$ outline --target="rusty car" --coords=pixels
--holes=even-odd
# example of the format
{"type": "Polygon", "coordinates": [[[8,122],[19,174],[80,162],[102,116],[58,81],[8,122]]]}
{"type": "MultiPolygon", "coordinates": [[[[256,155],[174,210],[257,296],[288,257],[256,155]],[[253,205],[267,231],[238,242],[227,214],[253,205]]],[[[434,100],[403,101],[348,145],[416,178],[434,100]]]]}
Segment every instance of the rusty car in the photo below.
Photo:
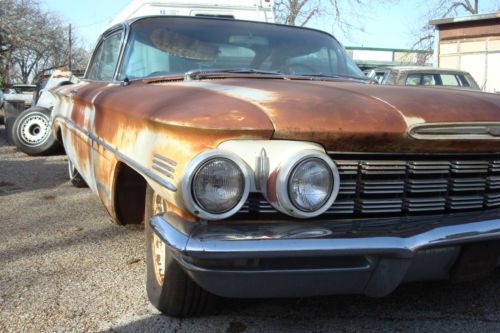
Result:
{"type": "Polygon", "coordinates": [[[71,181],[79,186],[86,185],[96,193],[116,224],[145,224],[146,241],[147,293],[152,304],[168,316],[192,316],[211,309],[217,296],[239,298],[295,297],[340,294],[359,294],[377,297],[387,296],[404,282],[447,279],[461,281],[483,277],[499,265],[500,213],[500,96],[478,92],[371,84],[332,35],[313,29],[221,18],[156,16],[130,19],[109,29],[101,35],[82,81],[53,90],[56,100],[51,117],[52,131],[65,147],[71,181]]]}

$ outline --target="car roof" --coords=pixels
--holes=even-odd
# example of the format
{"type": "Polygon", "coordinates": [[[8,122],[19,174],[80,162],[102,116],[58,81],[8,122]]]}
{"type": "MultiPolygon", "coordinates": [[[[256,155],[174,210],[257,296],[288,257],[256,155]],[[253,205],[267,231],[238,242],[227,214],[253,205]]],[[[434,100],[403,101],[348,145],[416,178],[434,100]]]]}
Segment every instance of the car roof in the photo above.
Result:
{"type": "Polygon", "coordinates": [[[199,20],[217,20],[224,21],[243,22],[260,24],[274,26],[279,26],[297,29],[312,31],[324,34],[334,39],[341,45],[342,45],[338,40],[333,34],[323,30],[308,27],[283,24],[275,22],[268,22],[249,20],[236,19],[232,18],[209,16],[194,16],[172,15],[145,15],[131,18],[116,24],[110,27],[103,32],[100,36],[106,36],[120,28],[133,26],[132,25],[139,21],[151,19],[166,18],[184,19],[199,20]]]}
{"type": "Polygon", "coordinates": [[[436,73],[450,73],[469,74],[468,72],[461,70],[456,69],[438,68],[423,66],[389,66],[387,67],[383,67],[373,68],[373,70],[378,71],[386,71],[388,70],[402,72],[415,72],[436,73]]]}

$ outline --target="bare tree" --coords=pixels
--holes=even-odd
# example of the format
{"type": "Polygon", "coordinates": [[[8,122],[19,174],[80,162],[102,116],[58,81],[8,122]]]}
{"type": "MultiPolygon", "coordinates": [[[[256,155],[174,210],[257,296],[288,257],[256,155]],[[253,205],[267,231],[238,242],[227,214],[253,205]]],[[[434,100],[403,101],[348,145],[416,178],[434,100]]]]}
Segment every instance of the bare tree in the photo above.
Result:
{"type": "Polygon", "coordinates": [[[332,18],[333,25],[337,27],[346,34],[353,29],[362,30],[362,23],[360,19],[366,17],[361,13],[366,13],[371,3],[382,4],[390,3],[395,4],[400,0],[381,0],[377,1],[369,0],[351,0],[347,1],[335,0],[275,0],[275,15],[278,22],[290,25],[304,26],[309,23],[312,18],[322,16],[326,16],[332,18]]]}
{"type": "Polygon", "coordinates": [[[279,0],[275,2],[275,14],[277,21],[289,25],[296,25],[303,26],[308,23],[308,21],[319,13],[319,4],[314,1],[308,0],[279,0]]]}
{"type": "MultiPolygon", "coordinates": [[[[1,0],[0,5],[0,81],[18,81],[26,83],[32,79],[40,72],[50,68],[67,66],[69,54],[67,29],[58,18],[52,13],[42,10],[37,0],[1,0]]],[[[73,58],[73,63],[80,61],[85,61],[85,53],[77,44],[74,48],[80,51],[75,53],[80,59],[73,58]]],[[[73,40],[78,40],[76,36],[72,36],[73,40]]]]}
{"type": "MultiPolygon", "coordinates": [[[[422,19],[425,22],[422,27],[410,33],[413,35],[414,41],[411,49],[428,51],[427,57],[424,57],[420,60],[422,64],[427,63],[432,55],[435,41],[435,26],[429,24],[429,20],[439,18],[454,17],[460,15],[475,14],[479,14],[479,0],[437,0],[435,5],[431,7],[422,19]]],[[[421,3],[421,5],[428,4],[428,0],[421,3]]],[[[500,6],[500,1],[497,0],[497,5],[500,6]]]]}

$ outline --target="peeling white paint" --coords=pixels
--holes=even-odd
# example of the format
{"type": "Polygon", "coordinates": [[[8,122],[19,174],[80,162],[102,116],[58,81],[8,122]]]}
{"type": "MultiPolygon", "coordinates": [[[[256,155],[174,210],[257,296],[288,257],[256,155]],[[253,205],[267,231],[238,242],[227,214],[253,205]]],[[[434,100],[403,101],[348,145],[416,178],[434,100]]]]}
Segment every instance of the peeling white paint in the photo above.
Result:
{"type": "Polygon", "coordinates": [[[269,91],[259,89],[236,86],[223,85],[214,83],[213,82],[199,81],[193,82],[192,80],[187,82],[179,82],[169,83],[169,85],[174,85],[191,87],[196,88],[202,88],[224,94],[229,96],[258,104],[263,103],[269,103],[274,102],[276,98],[275,94],[269,91]]]}
{"type": "Polygon", "coordinates": [[[413,125],[427,122],[423,118],[419,117],[413,117],[407,116],[400,110],[397,107],[383,99],[374,96],[370,96],[370,97],[379,101],[389,106],[400,114],[400,115],[405,122],[408,128],[409,127],[413,125]]]}

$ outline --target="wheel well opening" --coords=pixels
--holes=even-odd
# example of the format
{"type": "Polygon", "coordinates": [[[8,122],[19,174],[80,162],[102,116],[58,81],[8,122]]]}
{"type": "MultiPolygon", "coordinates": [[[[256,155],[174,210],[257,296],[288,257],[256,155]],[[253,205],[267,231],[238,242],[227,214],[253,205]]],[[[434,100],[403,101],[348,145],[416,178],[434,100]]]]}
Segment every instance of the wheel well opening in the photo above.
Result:
{"type": "Polygon", "coordinates": [[[118,174],[116,179],[115,194],[115,211],[120,224],[140,224],[144,222],[145,204],[145,198],[147,183],[145,179],[137,172],[125,164],[121,163],[118,166],[118,174]]]}
{"type": "Polygon", "coordinates": [[[62,145],[63,143],[62,132],[61,127],[59,127],[57,128],[56,137],[57,141],[62,145]]]}

